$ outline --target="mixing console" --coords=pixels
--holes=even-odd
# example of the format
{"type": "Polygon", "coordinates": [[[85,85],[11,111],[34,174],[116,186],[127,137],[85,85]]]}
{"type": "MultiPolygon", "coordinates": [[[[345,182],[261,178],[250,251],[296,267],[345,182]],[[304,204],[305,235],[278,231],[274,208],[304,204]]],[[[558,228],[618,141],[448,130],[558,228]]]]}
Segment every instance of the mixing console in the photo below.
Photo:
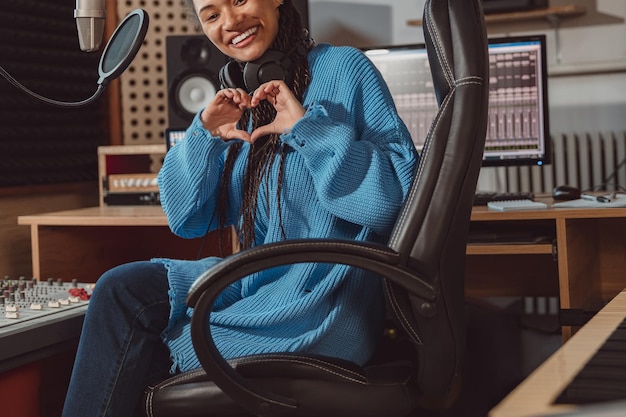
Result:
{"type": "Polygon", "coordinates": [[[75,349],[94,284],[86,284],[50,279],[43,281],[22,278],[12,279],[6,277],[0,280],[0,373],[40,359],[68,349],[75,349]]]}
{"type": "Polygon", "coordinates": [[[75,280],[71,282],[64,282],[60,280],[49,279],[45,281],[39,281],[34,278],[30,280],[24,278],[12,279],[6,277],[0,280],[0,335],[5,327],[20,324],[80,307],[86,306],[90,297],[93,284],[87,284],[79,283],[75,280]]]}

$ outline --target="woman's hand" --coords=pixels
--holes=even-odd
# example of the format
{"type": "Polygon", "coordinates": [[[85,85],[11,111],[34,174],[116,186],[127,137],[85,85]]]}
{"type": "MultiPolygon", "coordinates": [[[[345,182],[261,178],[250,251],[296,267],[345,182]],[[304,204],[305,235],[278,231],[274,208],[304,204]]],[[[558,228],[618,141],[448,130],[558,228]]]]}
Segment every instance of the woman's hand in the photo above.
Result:
{"type": "Polygon", "coordinates": [[[251,98],[250,103],[250,107],[256,107],[262,100],[266,100],[273,105],[277,112],[275,119],[270,123],[266,125],[257,127],[250,136],[250,142],[254,142],[258,138],[271,133],[281,134],[290,130],[296,122],[302,118],[305,113],[305,109],[293,94],[283,80],[275,80],[263,84],[256,89],[251,98]]]}
{"type": "Polygon", "coordinates": [[[272,133],[281,134],[291,129],[295,123],[303,117],[306,111],[284,82],[276,80],[262,84],[251,96],[242,89],[235,89],[231,88],[220,90],[200,115],[203,126],[214,136],[220,137],[224,140],[239,139],[252,143],[258,138],[272,133]],[[277,113],[275,119],[267,125],[260,126],[251,133],[237,128],[237,124],[243,113],[247,108],[255,108],[262,100],[266,100],[273,105],[277,113]]]}
{"type": "Polygon", "coordinates": [[[237,129],[237,123],[246,109],[251,107],[251,97],[242,89],[236,89],[230,88],[220,90],[203,111],[200,117],[204,128],[208,130],[212,136],[217,136],[224,140],[235,139],[241,139],[247,141],[251,141],[251,135],[246,131],[237,129]]]}

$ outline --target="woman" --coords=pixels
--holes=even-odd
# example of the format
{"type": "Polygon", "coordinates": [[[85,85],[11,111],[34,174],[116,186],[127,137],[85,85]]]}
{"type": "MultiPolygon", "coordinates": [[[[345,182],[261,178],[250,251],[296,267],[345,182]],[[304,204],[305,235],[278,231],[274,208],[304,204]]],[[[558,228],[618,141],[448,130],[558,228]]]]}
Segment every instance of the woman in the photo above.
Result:
{"type": "MultiPolygon", "coordinates": [[[[355,48],[315,45],[308,37],[290,0],[188,0],[209,40],[233,60],[221,73],[225,86],[192,122],[184,140],[168,151],[159,178],[162,204],[173,233],[188,238],[199,237],[216,228],[235,225],[243,249],[264,243],[307,237],[385,241],[410,186],[418,158],[407,129],[401,121],[381,77],[368,59],[355,48]],[[271,56],[270,62],[286,66],[285,78],[253,84],[255,65],[271,56]]],[[[221,259],[214,257],[198,260],[155,259],[116,267],[99,278],[87,314],[63,416],[130,416],[150,378],[199,367],[189,336],[190,311],[183,301],[192,282],[206,269],[221,259]]],[[[366,272],[341,265],[300,264],[272,269],[249,276],[227,288],[218,299],[210,319],[217,348],[227,358],[266,352],[300,351],[338,357],[364,364],[372,354],[382,330],[384,303],[380,281],[366,272]]]]}

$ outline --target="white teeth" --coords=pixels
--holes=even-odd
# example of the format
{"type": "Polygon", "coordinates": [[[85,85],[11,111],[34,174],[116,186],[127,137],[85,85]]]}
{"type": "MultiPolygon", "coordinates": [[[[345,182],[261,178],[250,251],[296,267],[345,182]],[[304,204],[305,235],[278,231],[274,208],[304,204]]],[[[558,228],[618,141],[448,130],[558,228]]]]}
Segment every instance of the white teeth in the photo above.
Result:
{"type": "Polygon", "coordinates": [[[243,33],[237,36],[232,40],[232,44],[235,45],[239,43],[251,35],[257,32],[258,27],[254,27],[249,29],[243,33]]]}

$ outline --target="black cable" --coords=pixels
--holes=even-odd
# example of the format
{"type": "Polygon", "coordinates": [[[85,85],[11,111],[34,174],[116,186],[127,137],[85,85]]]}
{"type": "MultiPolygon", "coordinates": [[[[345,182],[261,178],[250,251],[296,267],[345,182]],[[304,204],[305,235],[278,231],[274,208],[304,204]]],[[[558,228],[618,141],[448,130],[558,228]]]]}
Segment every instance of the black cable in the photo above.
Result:
{"type": "Polygon", "coordinates": [[[624,158],[616,167],[614,171],[604,179],[601,185],[603,186],[608,184],[610,179],[613,178],[615,182],[615,186],[621,190],[624,188],[620,186],[617,180],[617,174],[619,170],[622,166],[626,164],[626,158],[624,158]]]}
{"type": "Polygon", "coordinates": [[[32,91],[25,87],[14,78],[0,65],[0,74],[14,86],[32,97],[49,104],[61,107],[81,107],[92,103],[100,97],[105,88],[102,84],[98,84],[98,87],[94,94],[89,98],[78,102],[65,102],[47,98],[32,91]]]}

